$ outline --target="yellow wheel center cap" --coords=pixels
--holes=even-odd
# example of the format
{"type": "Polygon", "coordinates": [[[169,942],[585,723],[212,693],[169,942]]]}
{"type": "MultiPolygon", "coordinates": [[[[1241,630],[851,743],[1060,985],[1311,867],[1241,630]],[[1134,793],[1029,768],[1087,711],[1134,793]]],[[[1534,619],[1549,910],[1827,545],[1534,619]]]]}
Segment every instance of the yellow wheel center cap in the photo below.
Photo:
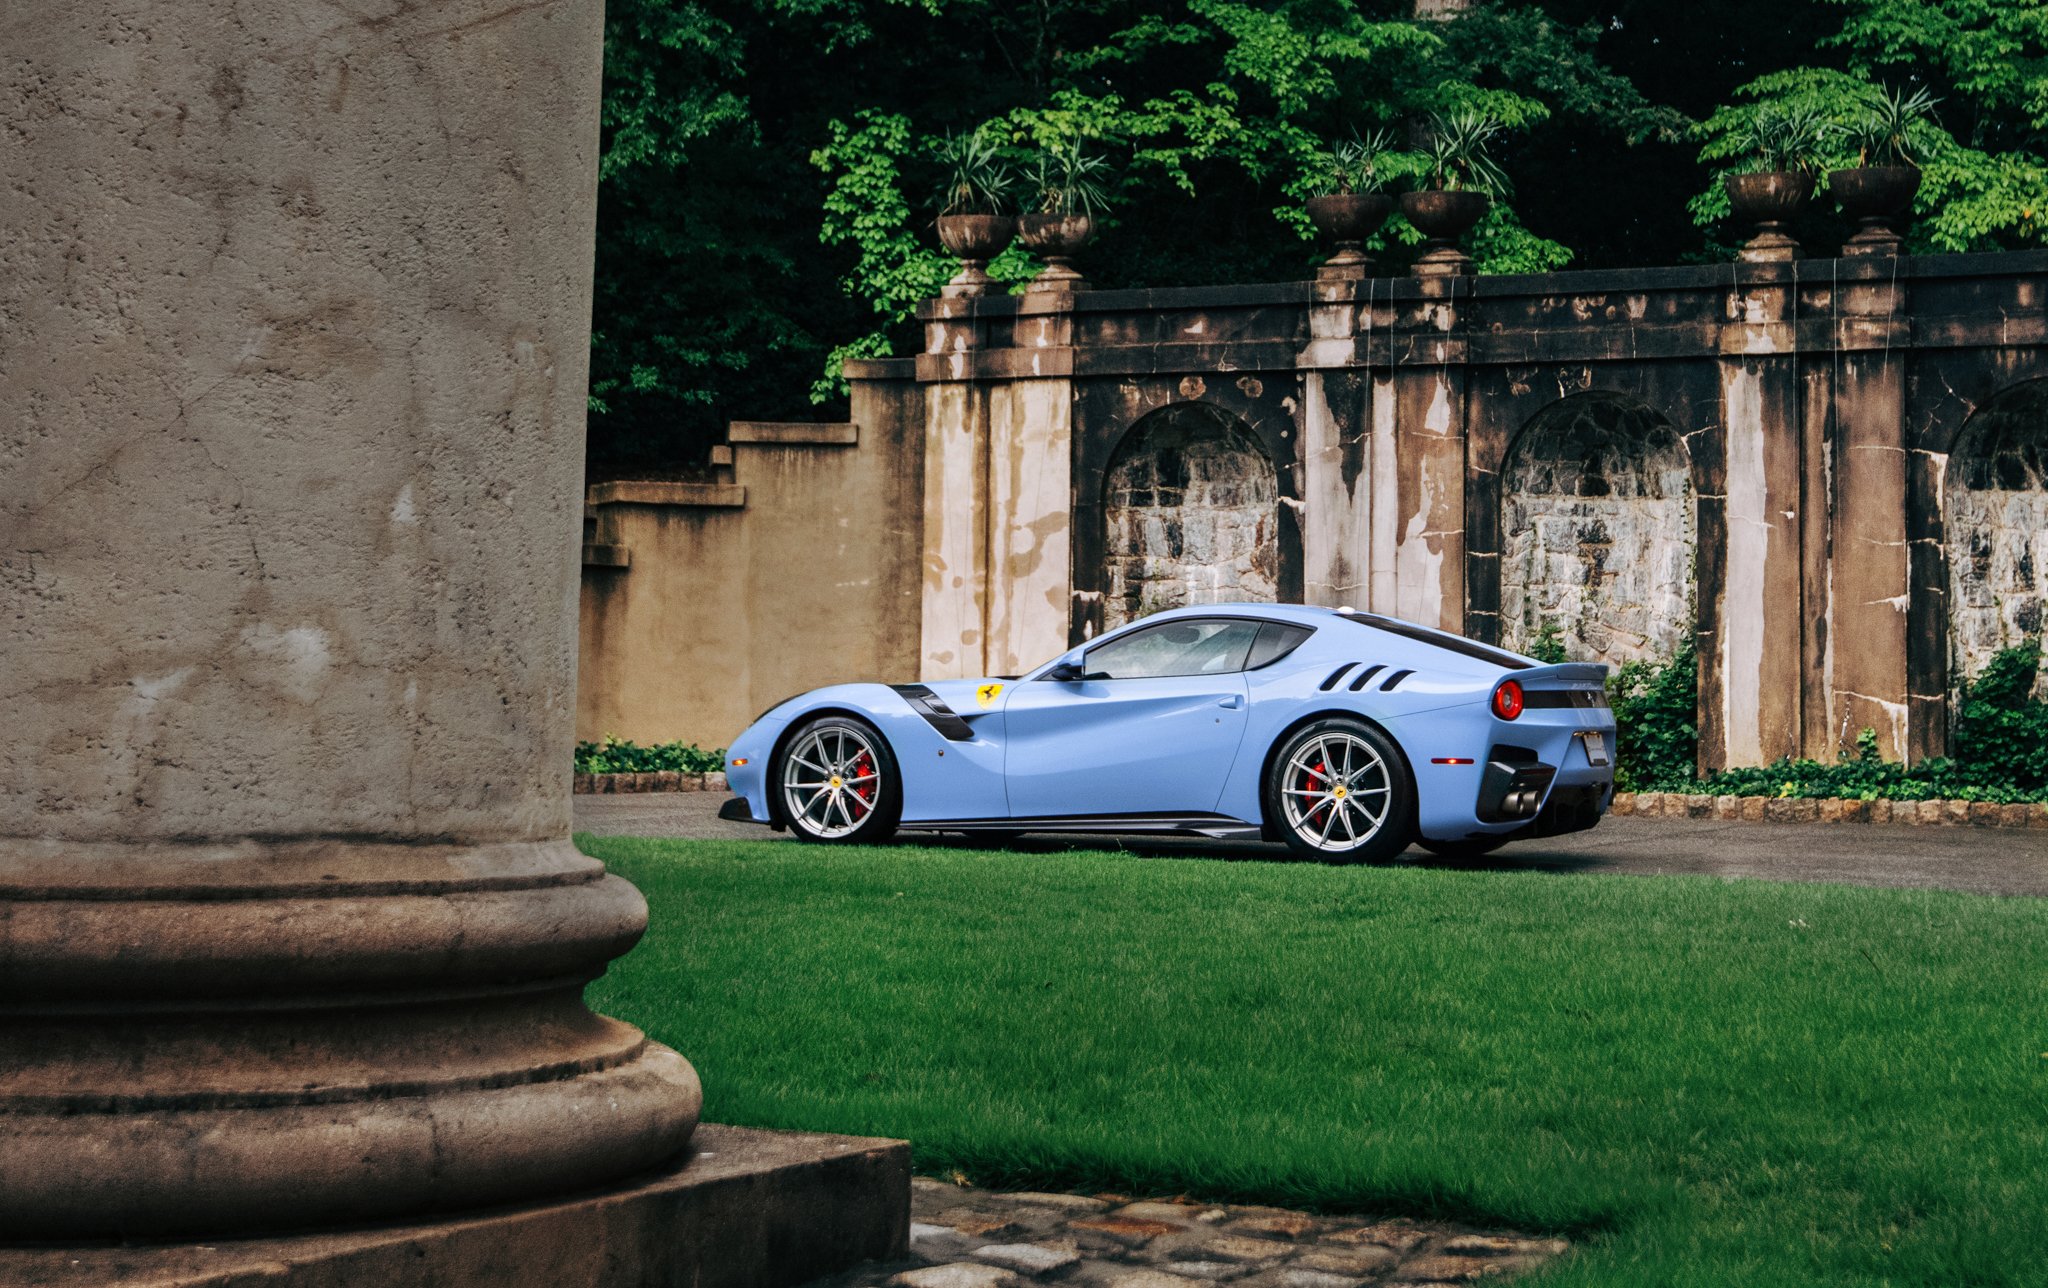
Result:
{"type": "Polygon", "coordinates": [[[831,788],[836,789],[843,787],[842,779],[836,775],[830,778],[829,784],[831,788]]]}
{"type": "Polygon", "coordinates": [[[1347,790],[1344,786],[1339,785],[1333,788],[1332,793],[1333,798],[1338,799],[1345,798],[1347,790]]]}

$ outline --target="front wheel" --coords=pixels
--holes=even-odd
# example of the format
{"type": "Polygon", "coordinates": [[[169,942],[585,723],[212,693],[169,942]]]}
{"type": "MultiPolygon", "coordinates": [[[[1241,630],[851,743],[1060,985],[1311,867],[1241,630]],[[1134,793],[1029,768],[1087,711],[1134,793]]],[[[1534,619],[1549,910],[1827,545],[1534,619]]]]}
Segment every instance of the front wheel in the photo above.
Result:
{"type": "Polygon", "coordinates": [[[1265,809],[1286,842],[1295,852],[1329,862],[1386,862],[1406,849],[1414,832],[1414,784],[1399,750],[1388,735],[1374,727],[1345,717],[1314,721],[1288,737],[1272,760],[1265,792],[1265,809]]]}
{"type": "Polygon", "coordinates": [[[801,725],[791,736],[777,760],[775,774],[780,812],[796,839],[814,843],[867,844],[880,843],[894,834],[901,811],[901,780],[894,757],[877,731],[864,722],[841,716],[823,716],[801,725]]]}

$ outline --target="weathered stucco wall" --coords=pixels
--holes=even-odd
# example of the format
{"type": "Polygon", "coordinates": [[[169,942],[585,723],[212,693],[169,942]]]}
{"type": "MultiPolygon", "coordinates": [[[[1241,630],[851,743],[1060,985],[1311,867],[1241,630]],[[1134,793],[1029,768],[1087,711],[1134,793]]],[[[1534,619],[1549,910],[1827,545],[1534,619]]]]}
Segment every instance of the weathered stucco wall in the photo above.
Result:
{"type": "MultiPolygon", "coordinates": [[[[1210,594],[1363,606],[1525,647],[1553,620],[1570,652],[1615,662],[1669,657],[1689,631],[1697,648],[1702,764],[1749,764],[1795,753],[1828,758],[1870,726],[1892,756],[1937,754],[1946,744],[1951,670],[1970,669],[2039,610],[2027,533],[2040,531],[2039,492],[2000,484],[2039,465],[2006,449],[1944,493],[1949,454],[1964,426],[2003,391],[2048,375],[2048,253],[1825,260],[1499,278],[1403,279],[933,300],[921,309],[927,346],[916,359],[855,365],[854,388],[911,390],[880,400],[922,529],[912,656],[923,677],[1015,672],[1150,607],[1210,594]],[[1145,438],[1196,417],[1229,430],[1169,502],[1180,475],[1145,438]],[[1949,600],[1964,605],[1951,643],[1949,600]]],[[[2014,434],[1981,417],[1972,441],[2014,434]]]]}
{"type": "Polygon", "coordinates": [[[577,738],[621,737],[646,744],[678,739],[722,747],[766,707],[806,688],[858,680],[897,680],[917,672],[920,643],[922,392],[907,381],[867,381],[857,390],[851,425],[735,426],[730,480],[695,484],[621,482],[591,486],[593,541],[625,567],[585,562],[580,609],[582,654],[576,714],[577,738]]]}
{"type": "Polygon", "coordinates": [[[1951,672],[1959,689],[2000,650],[2042,636],[2048,589],[2048,381],[2025,383],[2001,395],[1972,419],[1948,459],[1945,495],[1951,618],[1951,672]]]}
{"type": "Polygon", "coordinates": [[[1695,539],[1695,502],[1689,457],[1675,431],[1653,411],[1618,396],[1586,393],[1561,402],[1530,425],[1514,446],[1505,480],[1501,559],[1501,640],[1510,648],[1525,651],[1550,629],[1571,657],[1619,663],[1668,659],[1692,634],[1695,539]]]}

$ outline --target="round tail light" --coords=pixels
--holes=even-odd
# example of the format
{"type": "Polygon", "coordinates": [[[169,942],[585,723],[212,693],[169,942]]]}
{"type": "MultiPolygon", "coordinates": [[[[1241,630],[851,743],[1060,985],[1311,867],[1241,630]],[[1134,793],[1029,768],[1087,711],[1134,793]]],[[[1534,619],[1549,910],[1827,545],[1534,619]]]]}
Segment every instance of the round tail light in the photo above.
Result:
{"type": "Polygon", "coordinates": [[[1517,718],[1524,710],[1524,697],[1522,689],[1518,682],[1511,679],[1501,682],[1492,695],[1492,709],[1500,719],[1511,721],[1517,718]]]}

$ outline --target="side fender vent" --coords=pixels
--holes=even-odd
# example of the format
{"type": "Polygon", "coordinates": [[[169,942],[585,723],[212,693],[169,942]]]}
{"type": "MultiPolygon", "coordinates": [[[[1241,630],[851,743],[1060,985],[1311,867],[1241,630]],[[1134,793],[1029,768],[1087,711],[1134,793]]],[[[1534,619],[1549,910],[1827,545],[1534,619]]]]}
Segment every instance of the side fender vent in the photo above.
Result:
{"type": "Polygon", "coordinates": [[[1319,690],[1326,691],[1332,690],[1345,674],[1358,664],[1354,662],[1348,662],[1340,665],[1331,672],[1319,686],[1319,690]]]}
{"type": "Polygon", "coordinates": [[[1361,691],[1373,678],[1385,669],[1383,664],[1375,664],[1359,674],[1349,686],[1349,690],[1353,692],[1361,691]]]}
{"type": "Polygon", "coordinates": [[[1411,669],[1404,669],[1395,672],[1386,679],[1380,686],[1380,691],[1385,692],[1391,691],[1415,672],[1411,669]]]}
{"type": "Polygon", "coordinates": [[[957,742],[972,741],[975,735],[971,727],[928,687],[916,684],[903,684],[890,686],[939,733],[948,740],[957,742]]]}

